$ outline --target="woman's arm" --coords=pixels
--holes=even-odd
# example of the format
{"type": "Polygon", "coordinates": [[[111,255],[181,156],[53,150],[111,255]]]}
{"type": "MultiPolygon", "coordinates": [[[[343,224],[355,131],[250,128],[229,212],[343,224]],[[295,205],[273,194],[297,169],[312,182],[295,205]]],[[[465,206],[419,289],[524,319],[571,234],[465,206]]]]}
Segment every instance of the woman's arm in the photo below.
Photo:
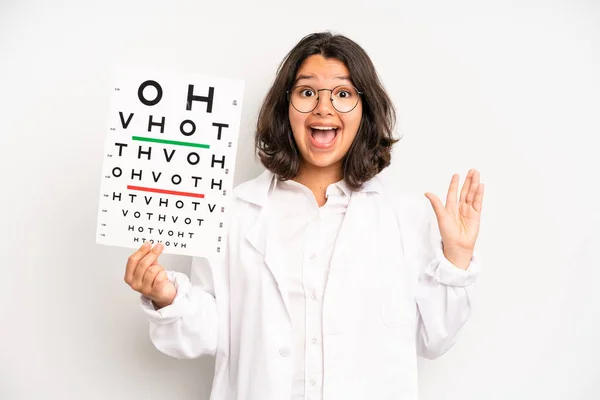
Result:
{"type": "Polygon", "coordinates": [[[474,252],[475,244],[479,231],[484,190],[484,185],[480,183],[480,173],[472,168],[467,175],[459,196],[458,190],[459,174],[453,174],[449,187],[445,205],[435,194],[429,193],[425,194],[432,208],[425,215],[425,236],[422,241],[423,245],[422,259],[419,265],[423,267],[415,294],[419,313],[418,348],[420,355],[429,358],[435,358],[446,352],[453,344],[459,331],[470,316],[473,297],[473,284],[479,271],[479,262],[474,252]]]}
{"type": "Polygon", "coordinates": [[[423,252],[422,267],[415,295],[419,316],[417,336],[417,351],[420,356],[430,359],[439,357],[451,348],[455,342],[459,332],[470,316],[473,302],[475,282],[480,270],[480,262],[475,252],[466,271],[454,265],[443,255],[442,239],[436,240],[437,227],[433,219],[429,243],[429,250],[423,252]]]}
{"type": "Polygon", "coordinates": [[[192,257],[191,280],[183,273],[168,271],[169,280],[174,283],[177,289],[177,294],[172,304],[160,309],[156,310],[151,300],[141,294],[140,300],[142,309],[150,321],[150,338],[155,347],[160,351],[170,356],[185,359],[194,358],[204,355],[214,355],[217,347],[218,327],[218,318],[213,269],[220,268],[221,262],[213,261],[211,266],[207,259],[192,257]]]}

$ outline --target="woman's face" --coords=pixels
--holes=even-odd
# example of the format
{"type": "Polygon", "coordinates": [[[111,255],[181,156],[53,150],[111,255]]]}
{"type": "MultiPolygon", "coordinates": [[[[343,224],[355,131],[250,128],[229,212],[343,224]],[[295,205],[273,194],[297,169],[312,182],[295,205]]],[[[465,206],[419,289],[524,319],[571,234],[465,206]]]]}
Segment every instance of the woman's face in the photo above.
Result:
{"type": "MultiPolygon", "coordinates": [[[[293,87],[304,86],[312,88],[315,92],[309,90],[302,93],[304,97],[318,96],[319,100],[315,109],[308,113],[301,113],[289,102],[289,118],[294,138],[302,158],[300,169],[308,163],[315,167],[326,168],[337,167],[341,171],[343,158],[347,153],[357,133],[362,118],[362,102],[358,95],[358,103],[352,111],[345,113],[338,112],[333,106],[330,98],[335,97],[329,90],[319,91],[321,89],[332,89],[340,85],[353,86],[349,72],[344,63],[336,59],[327,59],[319,55],[314,55],[305,59],[298,70],[293,87]]],[[[338,96],[345,97],[349,95],[341,92],[338,96]]]]}

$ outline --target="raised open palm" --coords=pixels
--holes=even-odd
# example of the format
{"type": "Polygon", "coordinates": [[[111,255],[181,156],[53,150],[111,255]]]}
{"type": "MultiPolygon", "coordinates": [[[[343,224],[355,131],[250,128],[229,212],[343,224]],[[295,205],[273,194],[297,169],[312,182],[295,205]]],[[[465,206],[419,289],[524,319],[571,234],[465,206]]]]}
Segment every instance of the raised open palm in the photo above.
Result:
{"type": "Polygon", "coordinates": [[[446,256],[456,253],[468,254],[473,251],[479,231],[484,191],[484,184],[480,182],[480,173],[472,168],[468,173],[460,193],[460,198],[457,198],[458,190],[459,175],[454,173],[449,188],[445,206],[435,194],[425,192],[425,195],[431,203],[436,216],[446,256]]]}

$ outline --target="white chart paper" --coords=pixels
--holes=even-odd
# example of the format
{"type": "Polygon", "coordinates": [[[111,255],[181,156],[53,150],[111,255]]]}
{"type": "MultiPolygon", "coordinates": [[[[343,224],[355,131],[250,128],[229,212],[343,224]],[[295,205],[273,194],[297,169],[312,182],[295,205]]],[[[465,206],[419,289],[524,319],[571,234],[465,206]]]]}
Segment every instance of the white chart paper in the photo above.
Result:
{"type": "Polygon", "coordinates": [[[146,241],[165,244],[165,253],[222,258],[227,227],[229,199],[231,195],[241,115],[244,81],[196,75],[180,75],[127,68],[121,68],[116,72],[111,93],[101,184],[96,241],[100,244],[138,248],[146,241]]]}

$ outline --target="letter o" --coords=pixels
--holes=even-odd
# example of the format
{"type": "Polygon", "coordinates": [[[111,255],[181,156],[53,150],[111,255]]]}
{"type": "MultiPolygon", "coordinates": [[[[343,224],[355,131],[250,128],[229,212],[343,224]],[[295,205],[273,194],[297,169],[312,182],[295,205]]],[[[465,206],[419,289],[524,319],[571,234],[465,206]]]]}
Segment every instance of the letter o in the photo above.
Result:
{"type": "Polygon", "coordinates": [[[156,81],[152,80],[147,80],[141,84],[138,90],[138,98],[144,105],[149,106],[153,106],[157,104],[161,100],[162,96],[162,89],[160,85],[156,81]],[[149,86],[153,86],[157,90],[157,94],[155,99],[149,100],[144,97],[144,89],[149,86]]]}
{"type": "Polygon", "coordinates": [[[194,122],[190,120],[184,120],[180,125],[180,132],[185,136],[190,136],[194,134],[196,129],[196,126],[194,122]],[[191,124],[191,131],[187,132],[186,132],[184,128],[186,124],[191,124]]]}
{"type": "Polygon", "coordinates": [[[188,153],[187,160],[190,165],[196,165],[198,164],[200,160],[200,156],[195,152],[188,153]],[[191,157],[192,155],[195,156],[195,162],[192,162],[191,157]]]}

